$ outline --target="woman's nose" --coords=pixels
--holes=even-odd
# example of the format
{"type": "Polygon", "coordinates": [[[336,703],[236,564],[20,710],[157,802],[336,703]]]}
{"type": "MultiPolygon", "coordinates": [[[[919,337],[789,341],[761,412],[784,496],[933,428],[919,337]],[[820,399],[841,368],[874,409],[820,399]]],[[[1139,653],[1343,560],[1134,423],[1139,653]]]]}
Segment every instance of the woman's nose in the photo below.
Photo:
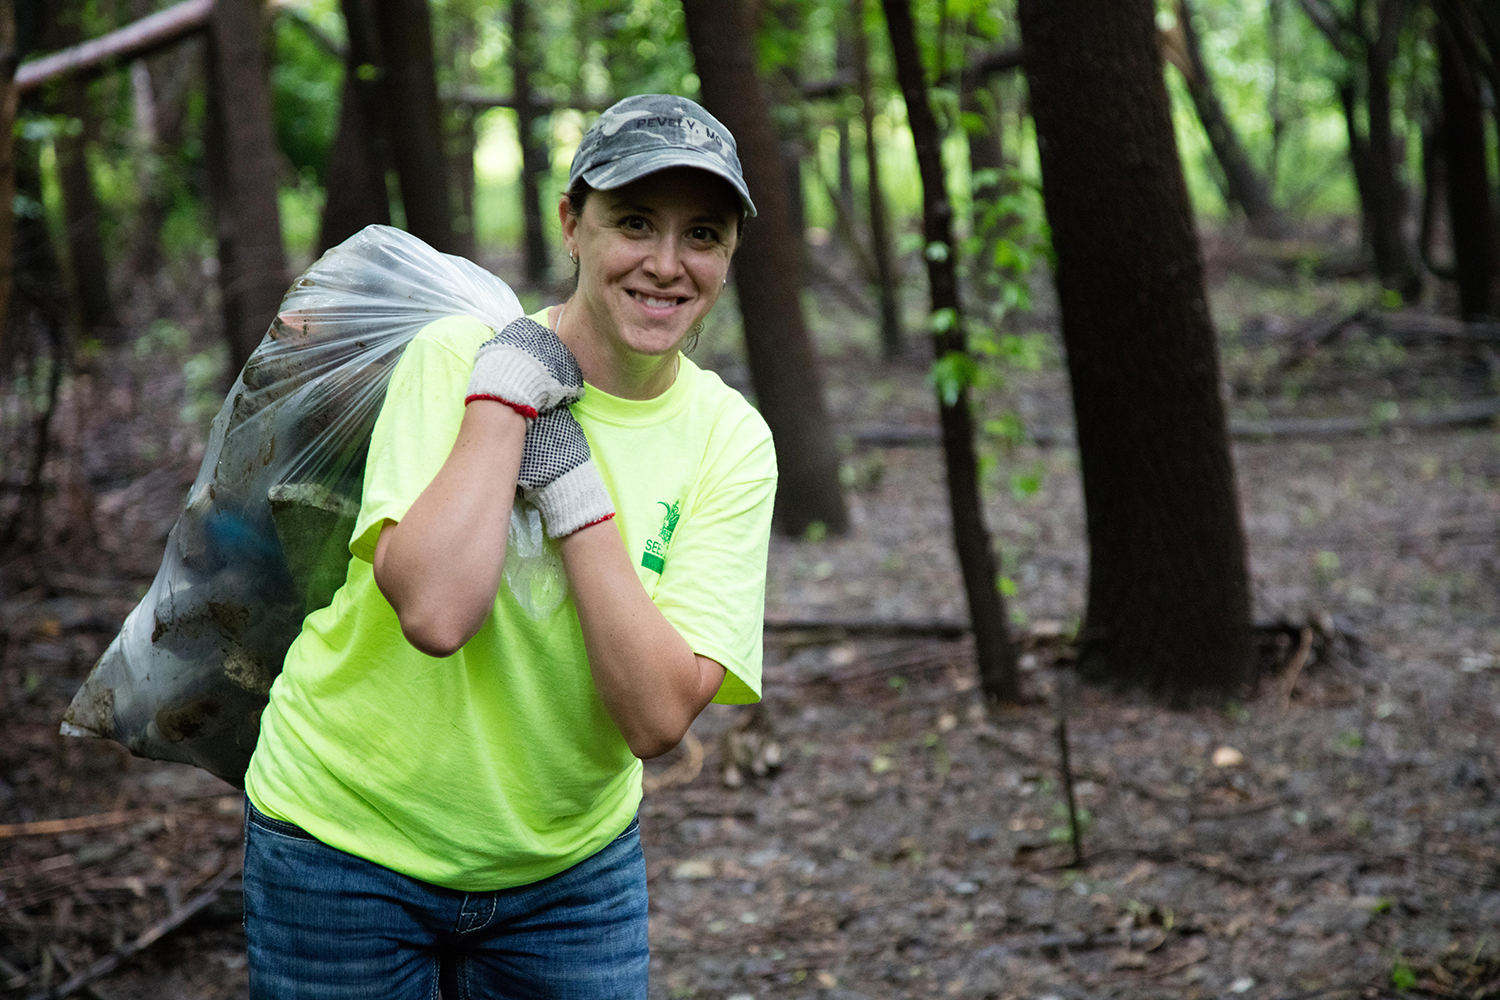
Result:
{"type": "Polygon", "coordinates": [[[655,277],[665,280],[675,279],[683,270],[681,248],[677,239],[669,235],[655,241],[645,261],[646,270],[655,277]]]}

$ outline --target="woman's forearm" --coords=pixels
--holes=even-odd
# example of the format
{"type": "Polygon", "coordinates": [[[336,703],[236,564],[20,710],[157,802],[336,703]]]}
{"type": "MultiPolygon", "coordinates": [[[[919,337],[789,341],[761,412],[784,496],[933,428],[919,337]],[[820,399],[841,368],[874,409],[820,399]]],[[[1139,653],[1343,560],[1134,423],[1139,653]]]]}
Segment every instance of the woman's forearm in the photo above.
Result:
{"type": "Polygon", "coordinates": [[[564,539],[560,550],[574,596],[594,683],[608,712],[636,756],[645,759],[661,755],[677,745],[693,721],[720,688],[726,669],[712,659],[695,655],[683,637],[659,611],[641,585],[615,526],[609,521],[580,530],[564,539]]]}
{"type": "Polygon", "coordinates": [[[414,647],[432,656],[450,656],[478,631],[494,604],[502,573],[509,521],[526,429],[526,420],[508,406],[497,402],[477,401],[467,406],[454,447],[438,473],[399,522],[386,526],[377,543],[374,561],[375,581],[396,612],[405,636],[414,647]]]}

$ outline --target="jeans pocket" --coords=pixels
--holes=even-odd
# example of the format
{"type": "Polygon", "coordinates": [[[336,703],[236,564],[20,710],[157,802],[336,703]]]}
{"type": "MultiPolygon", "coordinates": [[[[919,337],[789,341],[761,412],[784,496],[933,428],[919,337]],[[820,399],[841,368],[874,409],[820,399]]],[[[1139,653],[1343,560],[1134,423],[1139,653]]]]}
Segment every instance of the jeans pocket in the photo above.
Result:
{"type": "Polygon", "coordinates": [[[264,832],[294,839],[314,842],[318,842],[316,838],[295,824],[268,816],[256,808],[247,797],[246,802],[246,824],[264,832]]]}

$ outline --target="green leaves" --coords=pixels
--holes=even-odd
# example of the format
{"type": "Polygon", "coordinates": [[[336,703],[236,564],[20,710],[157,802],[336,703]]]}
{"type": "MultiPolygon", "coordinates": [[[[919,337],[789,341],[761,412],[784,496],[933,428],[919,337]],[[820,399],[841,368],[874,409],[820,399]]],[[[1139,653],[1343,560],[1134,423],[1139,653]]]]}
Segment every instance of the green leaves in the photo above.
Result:
{"type": "Polygon", "coordinates": [[[935,387],[944,405],[951,407],[957,405],[962,394],[978,380],[980,367],[973,357],[963,351],[949,351],[934,363],[929,374],[929,380],[935,387]]]}

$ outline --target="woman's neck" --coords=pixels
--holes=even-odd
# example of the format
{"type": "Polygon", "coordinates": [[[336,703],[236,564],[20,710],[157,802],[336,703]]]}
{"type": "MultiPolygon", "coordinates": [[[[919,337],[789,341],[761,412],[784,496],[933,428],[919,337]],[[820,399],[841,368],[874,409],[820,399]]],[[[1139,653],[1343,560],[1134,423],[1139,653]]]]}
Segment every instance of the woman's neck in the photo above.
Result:
{"type": "Polygon", "coordinates": [[[577,359],[586,381],[603,392],[626,399],[643,400],[655,398],[670,389],[674,383],[680,364],[680,356],[677,350],[662,356],[643,355],[620,348],[613,349],[591,334],[587,318],[577,306],[569,310],[571,299],[551,308],[548,315],[549,325],[577,359]]]}

